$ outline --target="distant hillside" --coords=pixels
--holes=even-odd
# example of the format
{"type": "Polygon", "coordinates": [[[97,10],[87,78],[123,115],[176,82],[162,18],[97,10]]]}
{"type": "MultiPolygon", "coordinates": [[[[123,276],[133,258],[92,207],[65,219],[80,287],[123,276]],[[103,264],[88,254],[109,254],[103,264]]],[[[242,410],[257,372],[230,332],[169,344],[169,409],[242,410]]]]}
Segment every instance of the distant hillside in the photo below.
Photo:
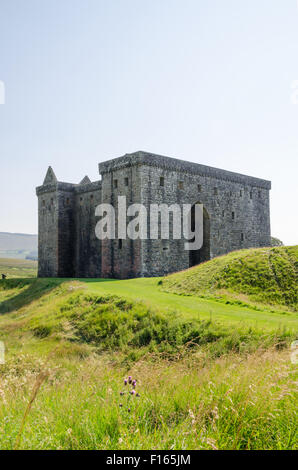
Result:
{"type": "Polygon", "coordinates": [[[230,253],[184,271],[166,277],[162,282],[162,289],[172,293],[201,296],[210,296],[225,299],[233,297],[241,301],[254,301],[274,305],[278,304],[297,309],[298,293],[298,246],[290,247],[266,248],[242,250],[230,253]]]}
{"type": "Polygon", "coordinates": [[[17,233],[0,232],[0,257],[7,258],[22,258],[37,259],[37,249],[38,239],[37,235],[33,235],[17,233]]]}
{"type": "Polygon", "coordinates": [[[20,259],[14,259],[10,258],[6,259],[0,258],[0,275],[4,274],[9,278],[7,279],[14,278],[29,278],[36,277],[37,273],[37,262],[32,260],[20,259]]]}

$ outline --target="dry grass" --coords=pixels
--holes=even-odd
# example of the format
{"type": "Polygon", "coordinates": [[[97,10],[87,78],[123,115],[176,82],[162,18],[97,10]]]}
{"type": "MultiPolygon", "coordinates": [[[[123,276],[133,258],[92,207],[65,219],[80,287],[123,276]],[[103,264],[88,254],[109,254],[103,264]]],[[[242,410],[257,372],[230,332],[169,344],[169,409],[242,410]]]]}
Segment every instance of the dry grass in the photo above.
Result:
{"type": "Polygon", "coordinates": [[[48,379],[41,389],[41,384],[45,377],[45,362],[30,363],[31,359],[25,356],[19,359],[12,370],[12,364],[8,365],[2,376],[0,415],[0,445],[1,449],[12,448],[17,437],[16,429],[23,431],[22,441],[17,440],[17,447],[27,449],[197,449],[297,449],[297,421],[296,417],[297,399],[297,371],[290,361],[290,351],[267,350],[259,350],[249,355],[229,354],[214,360],[200,350],[177,361],[167,360],[151,356],[134,363],[130,369],[118,365],[116,358],[110,355],[99,356],[92,354],[83,360],[76,357],[62,358],[58,350],[47,366],[49,370],[48,379]],[[127,391],[123,385],[123,378],[129,374],[137,379],[137,390],[141,395],[139,399],[120,396],[120,391],[127,391]],[[123,401],[123,408],[118,406],[123,401]],[[26,419],[26,427],[22,424],[26,419]]]}

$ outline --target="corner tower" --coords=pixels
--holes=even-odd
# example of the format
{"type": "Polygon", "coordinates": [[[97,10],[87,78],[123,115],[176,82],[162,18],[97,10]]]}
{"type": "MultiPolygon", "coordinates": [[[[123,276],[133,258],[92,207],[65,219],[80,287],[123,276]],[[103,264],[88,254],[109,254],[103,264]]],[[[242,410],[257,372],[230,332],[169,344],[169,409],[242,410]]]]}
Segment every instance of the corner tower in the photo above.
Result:
{"type": "Polygon", "coordinates": [[[49,167],[42,186],[36,187],[36,193],[38,197],[38,277],[74,277],[74,189],[75,185],[67,183],[62,183],[58,182],[53,169],[49,167]]]}

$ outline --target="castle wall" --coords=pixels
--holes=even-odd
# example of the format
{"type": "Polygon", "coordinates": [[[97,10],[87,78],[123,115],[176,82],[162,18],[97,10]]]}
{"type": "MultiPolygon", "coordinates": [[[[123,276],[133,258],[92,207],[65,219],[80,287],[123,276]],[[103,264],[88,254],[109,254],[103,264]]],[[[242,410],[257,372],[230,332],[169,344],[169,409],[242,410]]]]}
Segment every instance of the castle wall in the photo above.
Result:
{"type": "Polygon", "coordinates": [[[95,214],[95,209],[97,205],[101,203],[101,181],[93,183],[78,185],[75,190],[75,224],[76,228],[75,237],[75,276],[78,277],[94,278],[101,277],[102,262],[101,251],[102,253],[101,241],[97,239],[95,232],[95,228],[97,221],[95,214]]]}
{"type": "MultiPolygon", "coordinates": [[[[102,277],[128,278],[141,276],[142,271],[141,248],[141,240],[132,240],[127,238],[120,241],[118,239],[112,240],[107,239],[102,241],[102,277]]],[[[107,172],[102,172],[102,202],[112,204],[115,209],[115,216],[116,236],[118,232],[118,196],[126,196],[127,207],[136,202],[140,202],[141,195],[141,182],[138,167],[134,166],[123,168],[112,168],[107,172]]]]}
{"type": "Polygon", "coordinates": [[[53,182],[52,184],[42,186],[37,188],[39,227],[38,252],[39,264],[38,273],[40,277],[70,277],[74,276],[74,222],[73,218],[74,200],[74,195],[73,191],[74,185],[66,183],[53,182]]]}
{"type": "Polygon", "coordinates": [[[38,277],[58,277],[58,203],[56,190],[56,186],[51,185],[51,187],[45,187],[40,190],[38,200],[38,224],[39,228],[38,245],[38,277]]]}
{"type": "MultiPolygon", "coordinates": [[[[188,268],[191,265],[237,249],[270,245],[270,218],[269,195],[271,182],[176,159],[141,152],[137,152],[99,164],[99,171],[102,175],[102,181],[91,183],[87,177],[78,185],[58,182],[50,167],[43,185],[37,188],[39,220],[39,277],[95,277],[127,278],[145,276],[158,276],[188,268]],[[185,239],[174,240],[170,231],[170,240],[150,240],[150,204],[180,205],[200,203],[204,205],[205,239],[203,249],[191,255],[184,249],[185,239]],[[147,222],[148,240],[118,239],[118,196],[126,196],[127,207],[135,203],[143,204],[147,209],[148,215],[147,222]],[[116,236],[114,240],[107,239],[100,241],[95,234],[95,228],[99,219],[95,216],[95,208],[101,203],[108,203],[114,207],[116,219],[116,236]]],[[[127,223],[135,217],[127,218],[127,223]]]]}
{"type": "MultiPolygon", "coordinates": [[[[141,152],[137,152],[99,164],[99,170],[104,176],[105,186],[111,196],[105,199],[115,205],[117,195],[125,195],[125,191],[119,184],[117,190],[113,187],[113,178],[121,182],[126,173],[133,172],[131,195],[131,202],[144,204],[149,215],[150,204],[203,204],[209,217],[207,237],[210,248],[210,259],[237,249],[270,245],[270,219],[269,198],[270,182],[256,178],[171,158],[141,152]]],[[[173,240],[170,232],[170,240],[141,240],[132,242],[137,249],[132,253],[128,253],[120,258],[121,262],[117,268],[117,277],[146,276],[157,276],[188,268],[190,264],[190,253],[184,249],[185,239],[173,240]],[[128,266],[132,259],[136,260],[135,269],[128,270],[128,266]]],[[[106,245],[106,250],[103,254],[103,263],[107,262],[104,275],[109,276],[109,270],[113,264],[113,277],[116,265],[116,257],[120,255],[115,242],[106,245]]],[[[204,246],[201,258],[205,257],[209,247],[204,246]]],[[[150,229],[148,216],[148,234],[150,229]]]]}
{"type": "MultiPolygon", "coordinates": [[[[194,204],[199,203],[203,204],[209,216],[210,226],[210,258],[243,248],[267,246],[270,244],[269,189],[254,185],[250,180],[239,182],[202,175],[192,174],[182,171],[176,171],[144,165],[141,169],[142,177],[142,202],[149,210],[150,204],[194,204]],[[163,186],[160,185],[160,178],[163,178],[163,186]]],[[[184,249],[185,240],[149,240],[142,241],[143,263],[143,276],[161,275],[185,269],[190,266],[190,253],[184,249]]]]}
{"type": "Polygon", "coordinates": [[[74,185],[63,183],[58,183],[58,190],[57,194],[58,204],[58,277],[64,277],[66,278],[75,276],[75,247],[74,243],[75,237],[75,223],[74,216],[75,202],[74,185]]]}

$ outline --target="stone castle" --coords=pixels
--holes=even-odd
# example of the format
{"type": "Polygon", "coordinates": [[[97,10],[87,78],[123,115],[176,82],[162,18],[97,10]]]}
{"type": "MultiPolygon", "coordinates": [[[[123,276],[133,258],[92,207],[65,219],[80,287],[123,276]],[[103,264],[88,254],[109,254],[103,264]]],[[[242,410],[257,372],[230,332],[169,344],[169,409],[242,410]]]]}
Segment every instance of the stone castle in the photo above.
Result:
{"type": "Polygon", "coordinates": [[[39,228],[38,258],[39,262],[38,273],[40,277],[123,278],[158,276],[185,269],[199,263],[241,248],[270,246],[270,213],[269,198],[271,182],[264,180],[181,160],[140,151],[98,164],[101,180],[92,183],[87,176],[78,184],[58,182],[51,166],[48,170],[43,185],[37,188],[39,228]],[[185,240],[140,239],[134,240],[129,239],[99,240],[95,234],[95,227],[99,219],[95,215],[95,208],[101,203],[113,204],[117,213],[117,202],[120,195],[127,197],[127,204],[140,203],[149,209],[150,204],[195,204],[200,203],[204,205],[204,243],[202,249],[195,251],[185,251],[184,246],[185,240]]]}

